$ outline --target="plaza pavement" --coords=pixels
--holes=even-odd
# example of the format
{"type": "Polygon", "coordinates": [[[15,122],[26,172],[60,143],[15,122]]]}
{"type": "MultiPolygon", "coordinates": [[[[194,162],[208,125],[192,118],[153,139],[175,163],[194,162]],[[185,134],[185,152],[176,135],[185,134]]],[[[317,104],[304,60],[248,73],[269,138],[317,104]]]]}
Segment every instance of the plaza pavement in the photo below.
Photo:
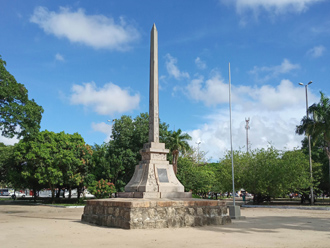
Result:
{"type": "Polygon", "coordinates": [[[102,227],[82,223],[80,220],[83,208],[58,208],[46,206],[30,205],[18,205],[8,201],[0,203],[0,248],[27,248],[31,247],[36,248],[68,247],[72,248],[95,247],[155,247],[159,248],[166,247],[196,247],[200,248],[221,247],[300,247],[326,248],[330,247],[330,211],[322,210],[292,209],[264,208],[241,208],[242,216],[246,216],[246,220],[233,220],[233,223],[225,226],[210,226],[190,228],[145,230],[126,230],[102,227]]]}

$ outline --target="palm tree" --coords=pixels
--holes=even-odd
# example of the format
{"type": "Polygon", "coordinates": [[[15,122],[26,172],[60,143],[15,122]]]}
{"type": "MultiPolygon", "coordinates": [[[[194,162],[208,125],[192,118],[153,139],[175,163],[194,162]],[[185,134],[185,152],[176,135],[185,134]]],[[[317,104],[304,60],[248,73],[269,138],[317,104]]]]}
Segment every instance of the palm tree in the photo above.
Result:
{"type": "Polygon", "coordinates": [[[330,181],[330,100],[323,94],[325,93],[320,92],[321,96],[320,102],[314,104],[308,108],[308,112],[311,117],[304,116],[301,121],[301,125],[296,126],[296,133],[301,135],[302,134],[311,135],[315,142],[322,138],[323,148],[327,155],[329,163],[329,183],[330,181]]]}
{"type": "Polygon", "coordinates": [[[167,143],[170,150],[171,155],[172,153],[172,158],[173,168],[176,175],[177,173],[177,165],[178,157],[180,152],[183,153],[191,149],[187,141],[192,139],[190,135],[186,133],[182,133],[181,129],[176,130],[178,131],[170,131],[168,139],[166,143],[167,143]]]}

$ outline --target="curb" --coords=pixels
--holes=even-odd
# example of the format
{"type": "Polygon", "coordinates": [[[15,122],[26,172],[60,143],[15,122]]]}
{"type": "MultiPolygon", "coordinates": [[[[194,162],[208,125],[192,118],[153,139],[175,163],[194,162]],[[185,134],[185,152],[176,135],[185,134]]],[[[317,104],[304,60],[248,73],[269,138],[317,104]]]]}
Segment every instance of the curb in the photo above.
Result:
{"type": "Polygon", "coordinates": [[[83,208],[86,206],[64,206],[58,205],[44,204],[38,204],[37,202],[37,205],[41,206],[45,206],[59,208],[83,208]]]}
{"type": "Polygon", "coordinates": [[[296,206],[273,206],[255,205],[243,205],[240,207],[249,208],[268,208],[285,209],[294,209],[311,210],[317,210],[330,211],[330,207],[312,207],[296,206]]]}

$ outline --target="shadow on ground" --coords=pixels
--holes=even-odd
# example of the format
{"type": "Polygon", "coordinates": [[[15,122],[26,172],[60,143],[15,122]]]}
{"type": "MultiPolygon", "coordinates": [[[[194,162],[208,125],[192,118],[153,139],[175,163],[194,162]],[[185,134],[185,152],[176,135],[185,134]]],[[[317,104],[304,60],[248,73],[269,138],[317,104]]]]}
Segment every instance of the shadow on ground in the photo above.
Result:
{"type": "Polygon", "coordinates": [[[244,220],[233,220],[232,223],[224,226],[207,226],[200,229],[206,231],[211,231],[225,233],[231,233],[236,232],[244,234],[259,232],[260,233],[275,233],[279,231],[279,229],[296,230],[318,231],[325,232],[329,232],[330,228],[330,224],[329,219],[325,218],[297,217],[296,216],[290,217],[268,216],[264,216],[260,217],[250,217],[244,220]]]}

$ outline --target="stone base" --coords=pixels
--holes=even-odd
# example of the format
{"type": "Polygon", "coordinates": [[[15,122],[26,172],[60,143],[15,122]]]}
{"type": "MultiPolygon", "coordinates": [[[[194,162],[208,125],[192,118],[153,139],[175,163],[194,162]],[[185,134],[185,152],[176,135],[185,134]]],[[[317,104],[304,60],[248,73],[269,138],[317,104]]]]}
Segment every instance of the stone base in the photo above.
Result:
{"type": "Polygon", "coordinates": [[[147,199],[154,198],[192,198],[192,193],[190,192],[119,192],[118,194],[118,198],[149,198],[147,199]]]}
{"type": "Polygon", "coordinates": [[[92,200],[88,200],[82,216],[82,221],[102,226],[114,227],[128,229],[143,229],[170,228],[191,227],[209,225],[222,225],[231,223],[231,220],[227,213],[227,203],[213,200],[191,199],[159,199],[155,200],[151,199],[111,198],[112,199],[92,200]]]}

